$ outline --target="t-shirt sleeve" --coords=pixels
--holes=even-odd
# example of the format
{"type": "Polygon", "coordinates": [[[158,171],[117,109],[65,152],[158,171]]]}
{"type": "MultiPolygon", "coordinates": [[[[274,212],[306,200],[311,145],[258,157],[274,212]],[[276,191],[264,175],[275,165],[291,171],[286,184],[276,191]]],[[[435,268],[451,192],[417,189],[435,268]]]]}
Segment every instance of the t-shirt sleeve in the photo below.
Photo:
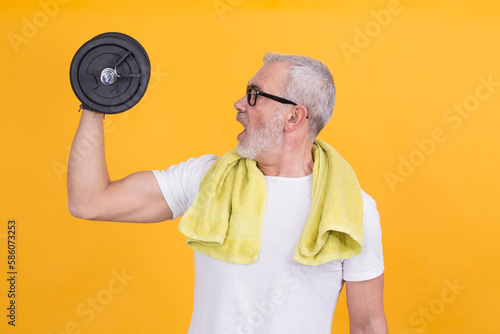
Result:
{"type": "Polygon", "coordinates": [[[361,253],[354,257],[344,260],[343,267],[343,279],[346,281],[362,281],[375,278],[382,274],[384,270],[384,266],[382,244],[382,234],[379,214],[376,207],[376,202],[369,195],[362,191],[363,199],[363,247],[361,253]]]}
{"type": "Polygon", "coordinates": [[[173,214],[172,220],[183,215],[194,201],[198,193],[200,184],[205,174],[218,157],[214,155],[205,155],[198,158],[192,158],[177,165],[173,165],[165,170],[152,170],[155,176],[164,197],[173,214]]]}

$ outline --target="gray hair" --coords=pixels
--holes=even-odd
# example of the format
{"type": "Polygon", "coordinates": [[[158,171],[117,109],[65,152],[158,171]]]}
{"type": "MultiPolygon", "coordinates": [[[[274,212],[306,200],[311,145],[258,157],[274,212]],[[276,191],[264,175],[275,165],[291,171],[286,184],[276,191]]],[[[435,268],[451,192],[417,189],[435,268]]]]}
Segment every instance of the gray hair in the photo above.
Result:
{"type": "Polygon", "coordinates": [[[289,64],[290,70],[287,83],[282,94],[284,98],[291,100],[306,107],[309,118],[309,134],[313,140],[324,127],[331,117],[335,103],[335,95],[336,91],[332,75],[327,66],[320,61],[306,56],[299,56],[274,53],[266,53],[263,59],[264,65],[279,62],[285,62],[289,64]]]}

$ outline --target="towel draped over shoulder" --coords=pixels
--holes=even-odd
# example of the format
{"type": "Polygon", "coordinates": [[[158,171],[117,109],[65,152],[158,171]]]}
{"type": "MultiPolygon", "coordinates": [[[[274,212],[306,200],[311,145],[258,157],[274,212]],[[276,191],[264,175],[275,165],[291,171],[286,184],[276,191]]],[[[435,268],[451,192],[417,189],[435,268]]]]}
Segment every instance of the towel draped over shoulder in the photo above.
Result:
{"type": "MultiPolygon", "coordinates": [[[[236,264],[250,264],[258,261],[266,203],[266,180],[255,161],[239,156],[236,150],[232,150],[214,162],[202,180],[198,195],[179,223],[179,229],[187,238],[187,245],[197,251],[217,259],[236,264]]],[[[336,260],[349,258],[361,253],[363,240],[363,206],[361,189],[353,169],[338,153],[334,148],[317,139],[313,145],[312,152],[314,161],[312,199],[311,209],[296,248],[293,260],[299,263],[313,266],[336,260]]]]}

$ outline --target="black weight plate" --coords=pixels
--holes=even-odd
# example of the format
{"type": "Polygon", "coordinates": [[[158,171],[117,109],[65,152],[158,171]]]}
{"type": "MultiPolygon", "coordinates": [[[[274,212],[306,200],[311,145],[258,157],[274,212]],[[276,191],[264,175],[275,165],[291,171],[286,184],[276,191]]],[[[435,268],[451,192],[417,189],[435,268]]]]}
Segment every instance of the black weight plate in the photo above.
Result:
{"type": "MultiPolygon", "coordinates": [[[[83,88],[87,98],[100,105],[105,106],[116,106],[127,102],[133,97],[139,86],[139,78],[128,78],[124,80],[118,77],[112,85],[105,85],[101,82],[95,85],[96,81],[100,81],[101,71],[105,68],[112,68],[107,64],[116,64],[127,51],[120,47],[107,44],[109,45],[100,45],[94,48],[87,53],[80,63],[78,74],[79,75],[80,85],[83,88]]],[[[117,73],[138,73],[139,69],[133,57],[129,56],[130,60],[126,58],[116,69],[117,73]]]]}
{"type": "Polygon", "coordinates": [[[93,38],[87,42],[78,50],[73,59],[70,68],[70,79],[73,90],[80,101],[91,109],[103,113],[110,114],[123,112],[131,108],[140,101],[146,91],[150,76],[150,63],[146,51],[135,39],[127,35],[119,33],[104,33],[93,38]],[[112,84],[106,85],[101,81],[101,72],[105,69],[115,69],[119,76],[112,84]],[[127,74],[135,74],[139,77],[126,77],[127,74]],[[115,66],[121,60],[120,64],[115,66]]]}
{"type": "MultiPolygon", "coordinates": [[[[141,65],[140,61],[147,60],[146,69],[140,73],[150,72],[149,58],[138,59],[140,64],[135,64],[137,59],[134,56],[139,48],[143,56],[145,52],[140,44],[130,37],[127,38],[128,42],[122,37],[127,35],[117,33],[106,33],[95,37],[88,42],[87,49],[82,47],[83,51],[88,51],[80,60],[82,61],[78,65],[78,82],[73,86],[76,94],[80,89],[85,95],[77,95],[84,103],[95,110],[107,113],[115,113],[123,111],[135,105],[143,94],[139,89],[139,96],[135,95],[137,88],[137,82],[142,81],[136,78],[118,78],[114,85],[106,86],[100,82],[100,69],[113,66],[108,64],[116,64],[117,60],[128,51],[133,52],[117,69],[117,73],[136,73],[137,65],[141,65]],[[118,44],[123,50],[115,48],[118,44]],[[110,37],[113,44],[109,44],[110,37]]],[[[146,86],[148,81],[141,77],[143,82],[141,82],[142,87],[146,86]]],[[[74,59],[79,61],[78,52],[74,59]]]]}
{"type": "Polygon", "coordinates": [[[120,38],[130,41],[130,42],[135,44],[143,53],[149,64],[149,59],[148,55],[145,50],[139,42],[130,36],[122,33],[110,32],[107,33],[104,33],[99,35],[93,38],[95,38],[105,36],[120,38]]]}

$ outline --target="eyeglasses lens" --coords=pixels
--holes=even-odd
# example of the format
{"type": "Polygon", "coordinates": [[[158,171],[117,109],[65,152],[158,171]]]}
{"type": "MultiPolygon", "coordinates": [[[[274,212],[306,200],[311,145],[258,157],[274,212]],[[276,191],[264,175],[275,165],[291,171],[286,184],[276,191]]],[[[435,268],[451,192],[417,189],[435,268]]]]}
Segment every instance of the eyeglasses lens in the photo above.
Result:
{"type": "Polygon", "coordinates": [[[254,106],[256,102],[257,97],[257,93],[256,93],[255,89],[248,87],[247,90],[247,99],[250,106],[254,106]]]}

